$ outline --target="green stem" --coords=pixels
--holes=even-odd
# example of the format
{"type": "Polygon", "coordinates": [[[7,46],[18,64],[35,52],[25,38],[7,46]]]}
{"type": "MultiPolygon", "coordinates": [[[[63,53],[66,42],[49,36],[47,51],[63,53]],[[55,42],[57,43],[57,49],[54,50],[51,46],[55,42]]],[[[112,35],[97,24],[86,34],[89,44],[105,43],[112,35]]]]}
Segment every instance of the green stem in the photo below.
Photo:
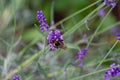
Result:
{"type": "Polygon", "coordinates": [[[98,35],[114,27],[118,25],[120,25],[120,21],[114,24],[109,27],[107,27],[97,33],[97,35],[98,35]]]}
{"type": "Polygon", "coordinates": [[[0,19],[2,16],[3,9],[4,5],[3,7],[4,1],[2,0],[0,0],[0,19]]]}
{"type": "Polygon", "coordinates": [[[50,10],[51,14],[51,25],[53,20],[54,22],[54,0],[51,5],[51,12],[50,10]]]}
{"type": "Polygon", "coordinates": [[[91,30],[90,29],[88,26],[88,22],[85,22],[85,26],[87,30],[91,30]]]}
{"type": "MultiPolygon", "coordinates": [[[[33,55],[33,56],[29,58],[25,61],[19,66],[11,72],[8,74],[6,78],[9,79],[15,74],[22,69],[27,67],[28,66],[37,58],[41,55],[42,55],[43,52],[44,54],[44,50],[39,51],[41,52],[35,53],[35,55],[33,55]]],[[[44,49],[47,51],[49,47],[48,46],[44,49]]]]}
{"type": "Polygon", "coordinates": [[[118,39],[111,48],[106,55],[101,61],[98,65],[95,70],[97,70],[101,65],[111,52],[118,42],[118,39]]]}
{"type": "MultiPolygon", "coordinates": [[[[98,33],[97,32],[95,36],[99,35],[112,28],[115,26],[119,25],[120,23],[120,22],[118,22],[114,24],[109,27],[105,27],[102,31],[101,29],[98,33]]],[[[83,40],[80,40],[75,43],[75,44],[79,44],[83,42],[83,40]]],[[[92,36],[90,36],[85,39],[88,39],[92,36]]]]}
{"type": "Polygon", "coordinates": [[[80,21],[74,26],[66,32],[65,32],[63,36],[67,36],[71,34],[73,33],[71,32],[74,32],[78,27],[79,29],[81,25],[83,25],[85,20],[86,20],[91,16],[98,10],[104,6],[105,4],[104,3],[102,4],[90,13],[83,19],[80,21]]]}
{"type": "Polygon", "coordinates": [[[99,3],[101,0],[99,0],[90,5],[78,11],[67,17],[60,21],[55,24],[57,26],[62,23],[66,21],[74,16],[75,16],[80,13],[95,5],[99,3]]]}
{"type": "MultiPolygon", "coordinates": [[[[91,75],[105,71],[111,68],[107,68],[105,69],[100,70],[93,72],[91,72],[82,76],[80,76],[69,80],[80,80],[80,79],[91,75]]],[[[119,66],[120,65],[116,66],[113,68],[119,67],[119,66]]]]}
{"type": "Polygon", "coordinates": [[[88,49],[89,46],[92,41],[97,33],[101,27],[103,23],[106,19],[112,10],[114,8],[111,8],[107,14],[101,22],[95,31],[90,39],[90,41],[88,43],[86,48],[88,49]]]}
{"type": "Polygon", "coordinates": [[[13,6],[14,4],[13,9],[14,22],[14,27],[13,36],[12,45],[14,43],[15,37],[16,25],[16,0],[13,0],[13,6]]]}

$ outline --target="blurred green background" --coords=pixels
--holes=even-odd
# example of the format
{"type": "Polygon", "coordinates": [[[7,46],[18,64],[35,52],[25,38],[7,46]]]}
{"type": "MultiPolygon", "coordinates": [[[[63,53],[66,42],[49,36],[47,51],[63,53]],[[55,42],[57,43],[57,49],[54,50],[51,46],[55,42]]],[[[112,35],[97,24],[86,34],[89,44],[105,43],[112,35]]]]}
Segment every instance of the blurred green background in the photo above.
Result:
{"type": "MultiPolygon", "coordinates": [[[[73,14],[73,13],[86,7],[91,4],[98,0],[0,0],[0,77],[4,80],[4,79],[10,72],[16,68],[26,60],[28,59],[43,49],[48,43],[49,42],[45,42],[46,40],[47,33],[43,33],[35,27],[35,25],[39,26],[39,24],[36,18],[37,12],[38,10],[42,10],[47,19],[48,24],[51,25],[52,21],[56,23],[60,21],[66,17],[73,14]]],[[[110,28],[111,29],[105,31],[104,33],[97,36],[95,38],[91,44],[91,46],[89,49],[89,53],[85,61],[87,65],[84,67],[89,69],[85,70],[77,67],[71,66],[66,69],[66,67],[70,62],[74,62],[75,60],[74,58],[76,54],[80,49],[80,48],[85,47],[87,43],[83,41],[86,40],[87,42],[87,39],[95,30],[103,18],[98,15],[100,10],[90,17],[94,16],[88,23],[90,30],[86,29],[85,25],[74,31],[74,33],[68,34],[64,37],[65,41],[66,46],[67,45],[68,49],[66,50],[56,50],[55,52],[47,51],[49,52],[45,51],[45,55],[41,55],[41,56],[35,59],[35,61],[31,62],[32,64],[24,68],[17,73],[21,76],[22,80],[47,80],[45,74],[46,76],[46,74],[50,77],[48,80],[64,80],[71,79],[69,78],[75,77],[93,70],[96,63],[100,61],[108,50],[110,49],[110,47],[116,39],[115,34],[112,27],[117,28],[117,32],[119,32],[119,25],[115,26],[109,27],[119,21],[120,19],[120,2],[118,2],[118,6],[116,6],[107,18],[105,22],[103,24],[100,30],[103,31],[106,27],[110,28]],[[101,53],[97,54],[96,53],[100,52],[101,53]],[[66,75],[68,75],[67,77],[66,79],[66,75]]],[[[68,20],[57,26],[55,27],[60,30],[61,30],[62,35],[63,34],[70,29],[81,20],[91,12],[103,2],[101,0],[101,3],[96,4],[96,5],[73,17],[68,20]]],[[[104,64],[107,65],[114,61],[114,60],[110,58],[110,62],[109,60],[104,64]]],[[[115,53],[119,52],[119,43],[118,45],[115,49],[115,53]]],[[[105,12],[107,13],[110,7],[105,7],[105,12]]],[[[97,75],[98,76],[91,80],[97,80],[98,77],[101,79],[101,76],[97,75]]],[[[108,56],[110,57],[114,55],[112,55],[108,56]]],[[[114,50],[113,53],[114,54],[114,50]]]]}

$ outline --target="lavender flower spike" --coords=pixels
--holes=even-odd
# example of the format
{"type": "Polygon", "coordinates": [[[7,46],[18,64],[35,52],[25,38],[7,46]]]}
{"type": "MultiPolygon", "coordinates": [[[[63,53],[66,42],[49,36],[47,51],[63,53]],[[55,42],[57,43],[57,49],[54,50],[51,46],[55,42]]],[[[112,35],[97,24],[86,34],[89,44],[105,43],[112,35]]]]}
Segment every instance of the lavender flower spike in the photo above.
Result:
{"type": "Polygon", "coordinates": [[[83,60],[86,54],[87,54],[87,50],[85,49],[81,49],[80,53],[79,51],[77,55],[76,54],[76,59],[80,61],[80,62],[79,66],[83,66],[83,60]]]}
{"type": "Polygon", "coordinates": [[[104,80],[111,80],[111,77],[117,77],[120,76],[120,66],[118,65],[119,67],[115,67],[115,66],[117,66],[115,63],[111,64],[110,67],[111,69],[109,69],[108,71],[106,71],[104,80]],[[115,68],[114,67],[115,67],[115,68]]]}
{"type": "Polygon", "coordinates": [[[63,36],[61,35],[59,30],[53,30],[49,32],[47,39],[49,42],[50,48],[51,50],[55,50],[55,48],[59,48],[60,45],[63,44],[63,36]]]}
{"type": "Polygon", "coordinates": [[[41,23],[46,23],[46,19],[43,12],[42,13],[42,9],[41,11],[37,11],[37,20],[41,23]]]}
{"type": "Polygon", "coordinates": [[[40,24],[40,28],[42,31],[43,33],[44,31],[49,29],[49,25],[48,25],[45,17],[42,11],[37,11],[37,20],[38,20],[40,24]]]}
{"type": "Polygon", "coordinates": [[[116,0],[104,0],[104,2],[108,5],[112,6],[114,8],[116,6],[117,2],[116,0]]]}
{"type": "Polygon", "coordinates": [[[79,51],[76,57],[78,59],[81,61],[82,61],[87,53],[87,50],[85,49],[81,49],[80,53],[79,51]]]}
{"type": "Polygon", "coordinates": [[[46,23],[41,23],[40,25],[40,29],[42,30],[43,33],[46,29],[47,32],[49,29],[49,25],[46,23]]]}
{"type": "Polygon", "coordinates": [[[13,80],[21,80],[20,77],[21,76],[14,75],[13,78],[13,80]]]}

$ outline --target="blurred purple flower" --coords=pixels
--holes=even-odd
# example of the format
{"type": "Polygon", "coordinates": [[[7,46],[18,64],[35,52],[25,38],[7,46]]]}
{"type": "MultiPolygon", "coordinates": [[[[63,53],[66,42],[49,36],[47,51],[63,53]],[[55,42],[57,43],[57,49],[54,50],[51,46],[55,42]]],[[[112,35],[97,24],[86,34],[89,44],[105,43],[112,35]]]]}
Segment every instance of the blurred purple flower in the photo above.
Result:
{"type": "Polygon", "coordinates": [[[86,54],[87,54],[87,50],[85,49],[81,49],[80,53],[79,51],[77,55],[76,54],[76,59],[80,61],[81,62],[79,66],[83,66],[83,60],[86,54]]]}
{"type": "Polygon", "coordinates": [[[63,43],[63,36],[61,35],[59,30],[53,30],[51,31],[50,31],[47,37],[47,39],[49,42],[50,48],[51,50],[55,50],[55,48],[59,48],[60,43],[63,43]]]}
{"type": "Polygon", "coordinates": [[[120,40],[120,34],[117,34],[117,39],[120,40]]]}
{"type": "Polygon", "coordinates": [[[40,28],[42,31],[43,33],[44,31],[49,29],[49,25],[47,24],[46,19],[42,11],[41,9],[41,11],[37,11],[37,20],[38,20],[40,24],[40,28]]]}
{"type": "Polygon", "coordinates": [[[107,75],[105,75],[105,80],[111,80],[109,76],[107,75]]]}
{"type": "Polygon", "coordinates": [[[115,34],[116,34],[120,33],[120,31],[119,26],[116,26],[112,28],[111,27],[110,32],[111,32],[115,34]]]}
{"type": "Polygon", "coordinates": [[[100,9],[99,12],[99,16],[101,17],[105,16],[106,13],[105,13],[104,9],[100,9]]]}
{"type": "Polygon", "coordinates": [[[104,2],[108,5],[112,6],[114,8],[116,6],[117,2],[116,0],[104,0],[104,2]]]}
{"type": "Polygon", "coordinates": [[[118,66],[114,63],[110,65],[110,69],[105,72],[105,77],[104,80],[111,80],[110,77],[117,77],[120,76],[120,66],[119,67],[115,67],[115,66],[118,66]],[[115,67],[115,68],[114,67],[115,67]]]}
{"type": "Polygon", "coordinates": [[[21,76],[15,75],[13,76],[13,80],[21,80],[20,77],[21,76]]]}
{"type": "Polygon", "coordinates": [[[85,49],[81,49],[80,53],[79,51],[76,57],[78,59],[81,61],[82,61],[84,57],[87,53],[87,50],[85,49]]]}

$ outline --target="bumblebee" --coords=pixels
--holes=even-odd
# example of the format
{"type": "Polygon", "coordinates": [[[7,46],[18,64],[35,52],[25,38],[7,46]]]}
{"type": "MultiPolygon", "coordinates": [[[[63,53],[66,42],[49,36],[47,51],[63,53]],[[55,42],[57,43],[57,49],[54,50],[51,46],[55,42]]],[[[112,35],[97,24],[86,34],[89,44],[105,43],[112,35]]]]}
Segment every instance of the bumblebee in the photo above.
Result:
{"type": "Polygon", "coordinates": [[[66,49],[67,48],[65,44],[64,46],[63,40],[61,40],[57,39],[53,41],[53,44],[55,48],[59,48],[66,49]]]}

